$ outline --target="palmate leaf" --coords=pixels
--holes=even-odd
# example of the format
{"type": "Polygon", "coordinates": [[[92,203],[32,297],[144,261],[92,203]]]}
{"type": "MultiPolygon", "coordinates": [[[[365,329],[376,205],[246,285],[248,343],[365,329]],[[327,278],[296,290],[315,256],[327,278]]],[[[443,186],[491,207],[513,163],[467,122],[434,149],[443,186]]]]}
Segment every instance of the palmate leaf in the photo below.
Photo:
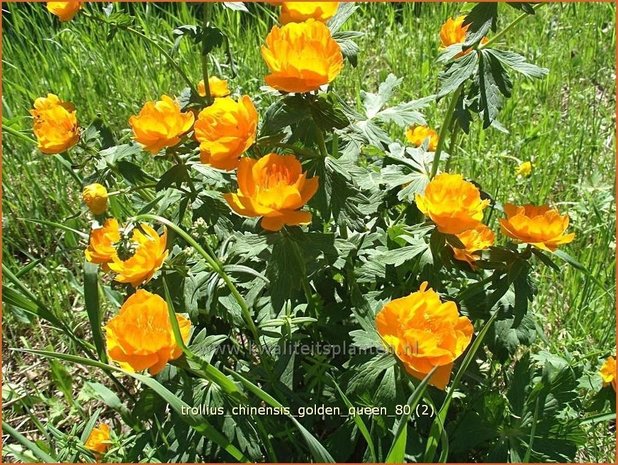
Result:
{"type": "Polygon", "coordinates": [[[439,76],[440,86],[440,90],[437,95],[437,98],[441,98],[457,90],[461,84],[476,74],[478,67],[478,54],[474,52],[467,54],[448,65],[445,70],[441,72],[439,76]]]}
{"type": "Polygon", "coordinates": [[[483,127],[488,128],[497,117],[502,107],[504,99],[511,96],[512,83],[511,83],[508,75],[498,60],[486,50],[479,51],[479,79],[480,101],[479,109],[482,113],[483,119],[483,127]]]}
{"type": "Polygon", "coordinates": [[[271,256],[267,264],[266,275],[271,283],[270,290],[271,301],[275,310],[281,309],[287,300],[291,298],[300,288],[301,281],[304,277],[305,268],[304,261],[300,262],[298,255],[293,250],[299,246],[291,238],[282,234],[274,239],[271,256]]]}
{"type": "Polygon", "coordinates": [[[490,55],[499,61],[504,66],[529,78],[543,78],[548,75],[549,70],[527,62],[524,57],[514,52],[488,48],[482,50],[486,55],[490,55]]]}
{"type": "Polygon", "coordinates": [[[491,30],[496,31],[498,14],[498,4],[494,2],[484,2],[482,3],[478,3],[466,16],[463,24],[464,26],[469,25],[469,29],[467,35],[463,48],[468,48],[480,42],[483,37],[491,30]]]}

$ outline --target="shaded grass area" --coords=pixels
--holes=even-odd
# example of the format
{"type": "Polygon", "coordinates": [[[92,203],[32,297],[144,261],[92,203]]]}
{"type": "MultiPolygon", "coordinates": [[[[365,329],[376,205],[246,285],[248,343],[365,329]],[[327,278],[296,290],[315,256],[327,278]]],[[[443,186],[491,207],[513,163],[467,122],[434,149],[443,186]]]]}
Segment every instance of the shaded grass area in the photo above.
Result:
{"type": "MultiPolygon", "coordinates": [[[[551,71],[545,81],[517,81],[513,94],[499,118],[511,134],[483,130],[475,124],[454,155],[452,168],[479,182],[488,193],[501,202],[552,203],[569,214],[577,239],[565,249],[589,271],[586,275],[565,265],[559,274],[546,268],[539,269],[535,308],[548,339],[539,343],[543,348],[596,362],[615,348],[615,181],[615,61],[614,4],[550,4],[540,9],[504,38],[509,47],[551,71]],[[519,180],[514,174],[515,161],[511,157],[534,162],[533,177],[519,180]]],[[[35,98],[52,91],[75,104],[82,127],[98,116],[111,128],[118,140],[129,140],[127,119],[141,108],[143,102],[164,94],[178,95],[186,84],[156,48],[136,36],[121,32],[109,38],[101,26],[80,15],[73,22],[63,25],[52,18],[41,4],[4,4],[3,17],[3,124],[28,134],[32,124],[27,112],[35,98]]],[[[88,220],[79,202],[80,187],[54,159],[40,155],[28,142],[5,132],[3,136],[3,265],[20,274],[20,279],[55,312],[65,314],[79,333],[87,327],[81,292],[83,247],[77,236],[29,222],[25,218],[54,221],[84,231],[88,220]]],[[[462,4],[389,5],[363,4],[346,27],[366,33],[359,41],[358,68],[347,67],[334,84],[352,103],[360,101],[361,90],[374,91],[389,73],[405,78],[396,98],[401,101],[419,98],[437,92],[440,66],[436,64],[439,28],[446,18],[459,13],[462,4]]],[[[230,79],[231,87],[253,97],[257,105],[268,96],[260,89],[266,69],[258,52],[276,16],[268,5],[250,5],[251,15],[234,12],[213,4],[211,19],[228,33],[239,73],[235,76],[222,53],[215,53],[212,64],[217,73],[230,79]]],[[[75,351],[70,342],[12,308],[6,308],[3,324],[5,380],[25,384],[26,374],[17,369],[34,363],[6,351],[6,347],[33,346],[75,351]]],[[[128,6],[147,35],[162,36],[161,44],[171,49],[174,27],[199,22],[199,5],[152,3],[128,6]]],[[[176,53],[175,58],[197,84],[201,75],[198,49],[184,38],[176,53]]],[[[591,448],[584,460],[613,460],[613,442],[603,435],[596,452],[591,448]]],[[[432,126],[441,126],[444,103],[431,106],[425,115],[432,126]]],[[[503,24],[514,18],[518,12],[501,6],[503,24]]],[[[59,406],[46,405],[47,412],[59,406]]]]}

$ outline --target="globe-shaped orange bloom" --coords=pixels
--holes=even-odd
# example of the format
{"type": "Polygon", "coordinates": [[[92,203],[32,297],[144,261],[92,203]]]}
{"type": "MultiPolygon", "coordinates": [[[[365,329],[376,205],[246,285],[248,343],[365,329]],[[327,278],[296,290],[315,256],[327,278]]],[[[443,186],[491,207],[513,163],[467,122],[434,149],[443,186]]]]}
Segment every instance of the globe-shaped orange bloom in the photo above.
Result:
{"type": "Polygon", "coordinates": [[[600,372],[603,382],[604,386],[611,384],[614,390],[616,390],[616,362],[614,357],[610,356],[605,361],[601,367],[600,372]]]}
{"type": "Polygon", "coordinates": [[[81,1],[68,1],[66,2],[47,2],[47,7],[48,11],[58,17],[62,22],[69,21],[75,16],[81,7],[81,1]]]}
{"type": "Polygon", "coordinates": [[[427,290],[427,282],[423,282],[418,291],[402,298],[396,299],[386,304],[376,316],[376,324],[378,332],[384,341],[401,361],[409,374],[422,380],[431,370],[438,367],[428,382],[441,389],[445,388],[449,381],[453,363],[466,349],[472,339],[473,327],[468,317],[459,315],[456,304],[452,301],[442,302],[438,294],[431,289],[427,290]]]}
{"type": "Polygon", "coordinates": [[[318,21],[325,22],[332,18],[336,14],[339,4],[338,2],[308,2],[302,1],[294,2],[284,1],[280,4],[282,8],[279,20],[283,24],[294,22],[297,23],[305,21],[309,19],[314,19],[318,21]]]}
{"type": "Polygon", "coordinates": [[[160,237],[153,228],[146,224],[139,225],[144,232],[136,228],[133,232],[132,241],[136,246],[135,252],[131,257],[126,260],[122,260],[118,257],[114,257],[113,262],[109,264],[109,268],[113,271],[117,273],[115,280],[122,283],[130,283],[133,287],[137,287],[149,281],[153,276],[162,266],[168,255],[167,246],[167,231],[164,227],[163,233],[160,237]]]}
{"type": "MultiPolygon", "coordinates": [[[[108,356],[127,371],[136,372],[148,369],[152,375],[159,373],[170,360],[175,360],[181,356],[182,350],[176,342],[169,317],[167,303],[159,296],[140,289],[125,301],[117,315],[108,322],[105,328],[108,356]]],[[[189,339],[191,327],[190,321],[182,315],[176,314],[182,339],[186,344],[189,339]]]]}
{"type": "Polygon", "coordinates": [[[110,445],[110,429],[108,425],[104,423],[102,423],[91,430],[91,432],[87,439],[85,443],[85,447],[91,451],[98,455],[103,454],[106,452],[110,445]]]}
{"type": "Polygon", "coordinates": [[[443,173],[438,175],[428,184],[424,194],[416,194],[416,203],[419,210],[427,216],[436,224],[439,231],[446,234],[460,234],[467,230],[477,227],[483,218],[483,209],[489,205],[489,200],[481,200],[479,189],[473,184],[464,180],[462,175],[443,173]]]}
{"type": "MultiPolygon", "coordinates": [[[[442,26],[440,30],[440,35],[441,45],[445,48],[455,44],[465,43],[466,35],[471,24],[464,26],[463,25],[466,16],[460,16],[456,18],[449,18],[442,26]]],[[[471,52],[473,49],[467,49],[456,55],[456,59],[471,52]]],[[[483,37],[480,43],[484,44],[488,42],[488,38],[483,37]]]]}
{"type": "Polygon", "coordinates": [[[101,228],[92,229],[90,235],[89,245],[85,252],[86,260],[92,263],[103,265],[104,270],[108,270],[108,264],[114,261],[117,256],[117,252],[114,245],[121,240],[118,221],[113,218],[108,218],[101,228]]]}
{"type": "MultiPolygon", "coordinates": [[[[210,93],[211,97],[215,98],[218,97],[225,97],[230,95],[230,91],[228,87],[228,82],[215,76],[211,76],[208,80],[210,93]]],[[[207,96],[206,95],[204,80],[201,80],[198,84],[198,94],[203,97],[207,96]]]]}
{"type": "Polygon", "coordinates": [[[82,194],[82,199],[89,209],[94,215],[99,215],[103,213],[107,210],[108,193],[106,188],[102,185],[98,183],[94,183],[84,187],[82,194]]]}
{"type": "Polygon", "coordinates": [[[50,93],[45,97],[37,98],[34,103],[34,107],[30,112],[33,117],[34,122],[33,131],[38,141],[38,148],[42,153],[49,154],[56,154],[64,152],[76,144],[79,140],[79,130],[75,108],[71,103],[60,100],[58,96],[50,93]]]}
{"type": "Polygon", "coordinates": [[[329,28],[321,22],[310,19],[302,23],[289,23],[282,27],[274,26],[266,39],[266,45],[262,46],[261,53],[271,73],[264,78],[268,85],[280,91],[302,93],[316,90],[321,86],[329,83],[337,77],[343,68],[343,57],[340,47],[332,37],[329,28]]]}
{"type": "Polygon", "coordinates": [[[439,137],[436,131],[426,126],[413,126],[408,128],[406,132],[406,137],[408,141],[412,144],[417,147],[421,147],[425,141],[425,140],[429,139],[428,146],[428,150],[432,152],[436,150],[439,141],[439,137]]]}
{"type": "Polygon", "coordinates": [[[478,258],[478,252],[486,249],[493,245],[495,240],[495,235],[491,229],[481,223],[473,229],[471,229],[457,235],[457,237],[465,247],[464,249],[453,247],[454,257],[458,260],[467,262],[470,266],[475,267],[474,263],[478,258]]]}
{"type": "Polygon", "coordinates": [[[271,231],[278,231],[286,225],[310,224],[312,216],[310,212],[299,211],[313,196],[316,192],[318,187],[318,177],[307,179],[300,163],[294,156],[271,153],[258,160],[243,158],[240,162],[237,173],[238,185],[238,192],[225,194],[224,198],[233,210],[240,215],[250,217],[262,217],[261,226],[265,229],[271,231]]]}
{"type": "Polygon", "coordinates": [[[221,170],[232,170],[236,168],[242,154],[255,142],[258,122],[258,114],[249,96],[242,96],[238,102],[229,97],[215,99],[213,104],[207,107],[199,113],[194,129],[196,138],[200,144],[201,162],[221,170]]]}
{"type": "Polygon", "coordinates": [[[180,142],[181,136],[191,129],[194,121],[194,116],[192,112],[181,112],[180,105],[167,95],[163,95],[159,101],[150,101],[145,104],[138,115],[131,116],[129,122],[134,134],[134,139],[139,143],[143,145],[144,149],[155,155],[164,148],[174,146],[180,142]]]}
{"type": "Polygon", "coordinates": [[[503,208],[508,218],[500,220],[501,229],[503,233],[513,239],[521,242],[530,244],[540,249],[552,252],[556,250],[558,246],[572,242],[575,236],[575,233],[565,234],[569,224],[569,217],[566,215],[561,215],[558,211],[547,206],[536,206],[532,205],[518,206],[510,204],[505,204],[503,208]]]}

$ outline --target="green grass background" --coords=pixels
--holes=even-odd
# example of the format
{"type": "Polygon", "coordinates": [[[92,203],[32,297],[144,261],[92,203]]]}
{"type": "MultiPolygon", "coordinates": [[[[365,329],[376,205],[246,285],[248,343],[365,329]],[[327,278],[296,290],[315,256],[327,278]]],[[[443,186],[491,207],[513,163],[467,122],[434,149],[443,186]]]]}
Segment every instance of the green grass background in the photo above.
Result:
{"type": "MultiPolygon", "coordinates": [[[[539,9],[536,16],[527,18],[504,38],[505,46],[526,56],[528,60],[549,69],[549,77],[540,81],[517,81],[512,97],[498,118],[511,131],[508,135],[474,125],[469,136],[463,138],[451,168],[480,183],[488,193],[503,202],[551,203],[570,216],[576,240],[565,249],[589,270],[589,276],[565,265],[560,273],[538,266],[539,293],[533,305],[548,338],[538,343],[542,348],[574,357],[594,359],[615,352],[615,5],[599,4],[550,4],[539,9]],[[514,173],[515,163],[510,157],[533,161],[534,171],[530,179],[517,179],[514,173]]],[[[74,21],[62,24],[46,12],[43,4],[4,3],[3,7],[2,92],[3,125],[32,134],[28,111],[36,97],[52,92],[75,104],[82,127],[98,116],[111,127],[118,140],[129,138],[127,119],[145,103],[163,94],[178,95],[185,84],[156,49],[138,37],[120,32],[109,41],[100,25],[78,15],[74,21]]],[[[10,267],[39,298],[55,311],[66,315],[78,332],[87,330],[82,294],[83,246],[70,234],[28,222],[27,218],[54,221],[87,231],[88,218],[80,206],[80,188],[53,159],[39,154],[32,146],[14,135],[3,133],[3,266],[10,267]]],[[[374,91],[389,72],[405,79],[396,100],[416,99],[437,92],[440,66],[434,62],[438,54],[440,24],[463,9],[463,4],[431,4],[413,5],[363,4],[345,28],[363,31],[357,68],[347,66],[334,85],[352,102],[359,102],[361,89],[374,91]]],[[[10,347],[51,347],[59,351],[71,351],[70,343],[11,307],[3,315],[4,383],[19,393],[26,387],[35,399],[33,411],[62,423],[63,400],[53,397],[54,386],[43,387],[34,378],[48,375],[48,366],[6,351],[10,347]]],[[[215,54],[215,73],[230,79],[231,87],[250,95],[259,103],[266,69],[258,50],[275,19],[273,7],[252,5],[256,18],[215,5],[211,9],[214,22],[229,34],[239,73],[234,78],[221,55],[215,54]]],[[[167,49],[175,26],[200,22],[200,5],[147,3],[121,6],[136,15],[136,24],[151,36],[160,36],[167,49]]],[[[198,50],[184,39],[175,58],[197,83],[201,75],[198,50]]],[[[582,458],[590,461],[614,459],[612,442],[603,433],[582,458]]],[[[440,126],[445,108],[443,103],[431,106],[426,117],[432,126],[440,126]]],[[[519,14],[514,9],[500,5],[502,26],[519,14]]]]}

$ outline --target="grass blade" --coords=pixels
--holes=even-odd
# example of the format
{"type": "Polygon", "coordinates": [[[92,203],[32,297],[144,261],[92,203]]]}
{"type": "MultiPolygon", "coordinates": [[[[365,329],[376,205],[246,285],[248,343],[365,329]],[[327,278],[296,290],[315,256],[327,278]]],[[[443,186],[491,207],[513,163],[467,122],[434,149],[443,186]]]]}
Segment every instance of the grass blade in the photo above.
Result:
{"type": "Polygon", "coordinates": [[[497,310],[486,323],[475,339],[463,360],[461,365],[454,378],[451,386],[445,398],[444,402],[433,423],[430,431],[430,435],[427,443],[423,462],[433,462],[437,448],[439,439],[442,435],[443,430],[446,417],[453,395],[460,381],[482,343],[489,329],[497,317],[498,313],[497,310]]]}
{"type": "Polygon", "coordinates": [[[416,408],[423,396],[427,387],[429,380],[437,368],[432,369],[418,385],[408,400],[407,404],[410,408],[407,412],[402,415],[399,422],[393,443],[385,460],[385,463],[403,463],[405,458],[405,454],[407,439],[407,424],[412,413],[416,408]]]}
{"type": "Polygon", "coordinates": [[[84,263],[84,293],[85,307],[90,324],[95,347],[101,361],[107,362],[107,358],[101,323],[102,315],[101,316],[99,297],[98,274],[98,266],[86,261],[84,263]]]}
{"type": "MultiPolygon", "coordinates": [[[[367,427],[361,417],[355,412],[353,418],[359,430],[365,439],[369,448],[372,462],[378,462],[377,458],[374,444],[369,431],[367,427]]],[[[331,379],[339,394],[348,408],[352,409],[354,408],[352,404],[336,382],[332,376],[331,379]]]]}
{"type": "Polygon", "coordinates": [[[13,350],[41,356],[48,358],[61,360],[102,369],[115,371],[129,376],[137,380],[150,388],[165,401],[178,414],[181,419],[199,433],[216,444],[229,453],[230,456],[239,461],[249,462],[248,460],[240,450],[235,446],[220,432],[211,425],[205,417],[191,414],[190,406],[166,388],[155,379],[149,376],[139,374],[126,371],[114,366],[97,361],[77,356],[49,351],[25,349],[13,349],[13,350]]]}
{"type": "Polygon", "coordinates": [[[3,420],[2,425],[2,429],[3,433],[7,433],[20,443],[25,447],[44,463],[57,463],[58,461],[49,455],[39,448],[36,444],[29,440],[5,422],[3,420]]]}
{"type": "MultiPolygon", "coordinates": [[[[291,414],[289,417],[298,429],[303,437],[309,449],[311,454],[316,461],[320,463],[335,463],[335,461],[328,451],[324,448],[318,439],[314,436],[299,422],[291,414]]],[[[272,406],[278,408],[284,408],[284,406],[269,394],[239,374],[230,370],[231,375],[236,378],[250,391],[263,401],[272,406]]]]}

